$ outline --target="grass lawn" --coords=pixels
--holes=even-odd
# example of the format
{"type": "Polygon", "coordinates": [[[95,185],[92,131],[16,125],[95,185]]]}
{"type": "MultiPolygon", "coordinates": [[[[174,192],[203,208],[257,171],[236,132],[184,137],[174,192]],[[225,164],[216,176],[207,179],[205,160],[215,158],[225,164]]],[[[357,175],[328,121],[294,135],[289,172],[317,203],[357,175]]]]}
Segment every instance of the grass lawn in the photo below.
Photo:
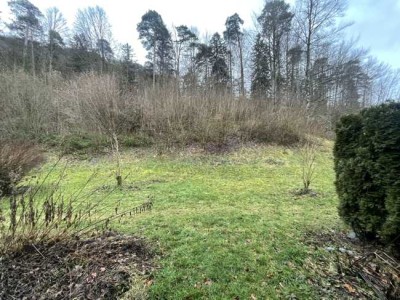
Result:
{"type": "MultiPolygon", "coordinates": [[[[124,188],[113,191],[115,162],[109,157],[101,157],[86,161],[73,160],[67,164],[66,177],[61,188],[65,194],[78,190],[95,171],[96,175],[83,191],[92,195],[88,198],[91,202],[106,197],[101,203],[101,210],[112,214],[117,204],[121,210],[140,204],[149,197],[153,197],[153,210],[133,217],[125,217],[111,225],[116,230],[145,237],[152,243],[155,250],[159,255],[156,262],[159,268],[155,273],[149,291],[150,299],[264,299],[287,298],[312,299],[317,297],[315,289],[307,281],[313,275],[303,266],[308,259],[325,255],[302,242],[306,232],[341,228],[342,224],[337,214],[337,200],[333,183],[334,179],[331,144],[326,143],[318,149],[315,178],[311,186],[318,196],[294,196],[293,191],[302,187],[301,172],[301,157],[298,150],[271,146],[248,147],[228,154],[214,155],[198,154],[187,151],[173,154],[157,155],[152,150],[128,151],[122,154],[123,165],[124,188]]],[[[39,172],[44,175],[52,167],[50,162],[39,172]]],[[[54,179],[62,168],[61,163],[51,175],[54,179]]]]}

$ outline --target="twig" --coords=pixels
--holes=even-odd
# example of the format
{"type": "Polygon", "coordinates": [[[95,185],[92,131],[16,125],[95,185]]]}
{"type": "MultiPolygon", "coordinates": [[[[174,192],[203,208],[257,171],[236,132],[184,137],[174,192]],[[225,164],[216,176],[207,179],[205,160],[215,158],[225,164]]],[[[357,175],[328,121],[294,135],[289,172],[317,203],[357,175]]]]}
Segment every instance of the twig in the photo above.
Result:
{"type": "Polygon", "coordinates": [[[369,257],[374,256],[376,257],[376,252],[372,252],[368,253],[360,258],[351,263],[353,265],[355,265],[362,261],[367,260],[369,257]]]}
{"type": "Polygon", "coordinates": [[[379,299],[383,300],[387,300],[387,298],[381,290],[375,286],[372,282],[368,277],[369,276],[362,273],[364,272],[360,271],[358,273],[363,280],[365,281],[368,286],[372,288],[379,299]]]}
{"type": "Polygon", "coordinates": [[[104,222],[109,222],[110,220],[114,220],[125,215],[130,214],[138,214],[152,209],[153,202],[151,200],[149,201],[144,203],[139,206],[136,207],[125,211],[115,215],[111,217],[104,218],[93,223],[75,232],[75,236],[81,234],[87,230],[88,229],[94,226],[104,222]]]}
{"type": "Polygon", "coordinates": [[[386,259],[381,256],[377,253],[375,255],[390,267],[394,269],[396,272],[400,272],[400,265],[396,266],[393,264],[397,264],[396,263],[395,259],[394,259],[386,253],[384,252],[382,252],[382,255],[387,257],[386,258],[386,259]]]}
{"type": "Polygon", "coordinates": [[[40,255],[44,258],[45,258],[45,257],[34,244],[31,244],[40,255]]]}

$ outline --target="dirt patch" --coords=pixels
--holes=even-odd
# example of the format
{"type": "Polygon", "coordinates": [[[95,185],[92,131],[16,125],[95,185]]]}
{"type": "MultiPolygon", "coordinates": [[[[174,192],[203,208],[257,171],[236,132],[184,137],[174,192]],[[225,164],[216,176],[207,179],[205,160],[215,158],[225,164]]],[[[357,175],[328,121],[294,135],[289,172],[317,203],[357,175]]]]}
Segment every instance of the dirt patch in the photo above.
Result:
{"type": "Polygon", "coordinates": [[[222,141],[212,142],[205,143],[203,147],[203,148],[206,153],[211,154],[224,154],[229,153],[236,150],[240,148],[241,142],[239,138],[235,137],[230,137],[222,141]]]}
{"type": "Polygon", "coordinates": [[[324,255],[320,255],[307,259],[305,266],[314,276],[308,280],[319,291],[321,298],[328,299],[400,299],[400,261],[387,253],[383,248],[378,245],[373,245],[364,243],[355,237],[353,233],[349,234],[342,232],[336,232],[320,233],[310,232],[305,237],[305,243],[311,246],[316,250],[321,250],[324,255]]]}
{"type": "Polygon", "coordinates": [[[318,193],[315,191],[311,189],[307,189],[301,188],[303,189],[299,189],[293,190],[292,189],[291,194],[296,197],[311,197],[313,198],[318,197],[318,193]]]}
{"type": "Polygon", "coordinates": [[[0,299],[118,299],[131,288],[131,280],[133,275],[138,274],[145,276],[150,274],[153,269],[151,262],[152,256],[151,252],[143,239],[131,236],[109,232],[82,240],[62,240],[34,245],[27,245],[19,252],[0,259],[0,299]]]}

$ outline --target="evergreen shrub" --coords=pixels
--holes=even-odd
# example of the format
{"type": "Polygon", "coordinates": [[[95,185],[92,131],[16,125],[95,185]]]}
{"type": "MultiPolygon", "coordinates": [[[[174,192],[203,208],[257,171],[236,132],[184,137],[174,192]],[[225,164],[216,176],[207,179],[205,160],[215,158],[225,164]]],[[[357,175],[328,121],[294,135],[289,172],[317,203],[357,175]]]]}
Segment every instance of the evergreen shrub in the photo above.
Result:
{"type": "Polygon", "coordinates": [[[388,103],[363,110],[360,114],[345,116],[338,122],[336,129],[336,140],[334,148],[334,158],[336,177],[336,189],[340,200],[339,209],[339,214],[346,224],[350,225],[359,236],[369,240],[378,239],[387,244],[394,245],[400,245],[400,103],[388,103]]]}

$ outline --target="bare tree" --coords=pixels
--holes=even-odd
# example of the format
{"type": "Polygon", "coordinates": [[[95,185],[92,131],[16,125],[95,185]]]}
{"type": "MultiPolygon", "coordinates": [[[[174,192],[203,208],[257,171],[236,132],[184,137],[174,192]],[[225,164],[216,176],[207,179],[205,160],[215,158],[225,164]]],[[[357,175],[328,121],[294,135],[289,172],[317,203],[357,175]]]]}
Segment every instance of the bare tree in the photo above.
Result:
{"type": "Polygon", "coordinates": [[[306,60],[305,73],[306,78],[308,79],[311,67],[312,56],[318,46],[322,45],[327,38],[334,38],[336,34],[342,31],[342,30],[350,25],[349,23],[342,25],[338,25],[337,23],[338,18],[343,16],[345,11],[347,8],[347,0],[298,0],[296,3],[296,7],[295,18],[298,38],[305,47],[306,60]]]}
{"type": "Polygon", "coordinates": [[[54,53],[57,47],[64,45],[64,41],[63,37],[64,37],[68,34],[67,22],[65,18],[62,14],[57,7],[53,7],[46,10],[42,27],[47,41],[49,56],[49,71],[51,74],[53,67],[53,61],[54,53]]]}
{"type": "Polygon", "coordinates": [[[106,61],[112,53],[112,50],[110,45],[112,37],[111,26],[108,20],[107,14],[104,9],[98,6],[93,7],[89,7],[82,10],[78,10],[74,26],[75,28],[75,34],[83,36],[88,43],[91,49],[96,51],[100,54],[102,62],[101,65],[101,71],[103,71],[105,67],[106,61]]]}
{"type": "Polygon", "coordinates": [[[3,32],[4,23],[1,16],[2,11],[0,11],[0,33],[4,33],[3,32]]]}

